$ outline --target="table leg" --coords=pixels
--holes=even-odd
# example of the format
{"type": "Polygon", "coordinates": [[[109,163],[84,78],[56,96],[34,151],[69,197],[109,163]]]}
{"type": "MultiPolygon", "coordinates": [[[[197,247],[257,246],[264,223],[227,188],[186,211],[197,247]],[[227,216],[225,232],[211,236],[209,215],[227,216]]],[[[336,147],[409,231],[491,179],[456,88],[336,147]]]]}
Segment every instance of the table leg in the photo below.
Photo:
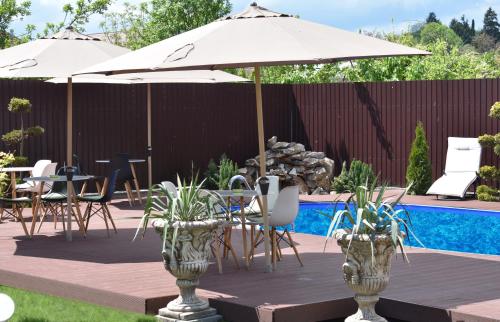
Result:
{"type": "Polygon", "coordinates": [[[240,197],[240,201],[241,219],[242,230],[243,248],[244,253],[245,263],[247,269],[249,268],[249,264],[247,244],[247,239],[246,232],[247,234],[246,227],[246,221],[244,209],[245,208],[244,197],[240,197]]]}
{"type": "Polygon", "coordinates": [[[134,164],[132,163],[130,163],[130,167],[132,172],[134,184],[135,186],[137,196],[140,204],[142,204],[140,189],[139,183],[137,177],[134,164]]]}
{"type": "MultiPolygon", "coordinates": [[[[11,187],[12,193],[11,191],[12,199],[14,199],[16,198],[16,176],[14,171],[10,173],[11,175],[11,187]]],[[[12,209],[13,213],[16,213],[17,206],[14,202],[12,205],[12,209]]],[[[18,221],[18,219],[15,220],[18,221]]]]}
{"type": "Polygon", "coordinates": [[[72,241],[72,211],[73,213],[72,206],[73,196],[74,194],[73,189],[73,185],[71,181],[67,181],[67,202],[66,217],[67,221],[66,226],[67,226],[66,233],[66,240],[68,241],[72,241]]]}

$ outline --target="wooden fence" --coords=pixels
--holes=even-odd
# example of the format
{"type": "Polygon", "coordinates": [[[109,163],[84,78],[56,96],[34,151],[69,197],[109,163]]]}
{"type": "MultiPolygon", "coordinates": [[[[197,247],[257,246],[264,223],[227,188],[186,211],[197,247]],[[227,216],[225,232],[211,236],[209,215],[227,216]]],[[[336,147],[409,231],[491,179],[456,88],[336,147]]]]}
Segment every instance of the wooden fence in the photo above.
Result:
{"type": "MultiPolygon", "coordinates": [[[[326,152],[336,163],[337,172],[344,160],[358,159],[371,163],[382,178],[393,184],[404,185],[407,160],[416,122],[420,120],[424,123],[429,143],[434,177],[439,176],[443,171],[447,146],[446,139],[450,136],[462,136],[475,137],[483,133],[495,133],[500,131],[499,123],[488,117],[489,106],[500,99],[500,79],[478,80],[385,82],[377,83],[347,83],[304,85],[264,85],[263,94],[266,138],[275,135],[281,140],[302,142],[310,149],[326,152]]],[[[152,88],[153,102],[153,143],[154,181],[174,179],[176,174],[187,175],[193,166],[203,172],[210,158],[218,158],[223,152],[240,163],[258,153],[254,88],[252,84],[154,84],[152,88]]],[[[146,85],[120,85],[74,84],[74,150],[81,158],[83,167],[90,173],[105,174],[105,168],[94,163],[95,159],[108,158],[119,152],[129,152],[133,157],[146,158],[146,85]]],[[[63,164],[65,156],[65,86],[46,83],[40,81],[0,80],[0,134],[18,126],[19,119],[7,111],[6,107],[10,98],[14,96],[30,98],[34,111],[26,118],[29,125],[39,124],[47,130],[42,137],[29,140],[25,148],[31,161],[46,157],[63,164]]],[[[483,155],[483,163],[497,163],[497,158],[488,150],[483,155]]],[[[146,184],[146,165],[138,167],[141,184],[146,184]]]]}

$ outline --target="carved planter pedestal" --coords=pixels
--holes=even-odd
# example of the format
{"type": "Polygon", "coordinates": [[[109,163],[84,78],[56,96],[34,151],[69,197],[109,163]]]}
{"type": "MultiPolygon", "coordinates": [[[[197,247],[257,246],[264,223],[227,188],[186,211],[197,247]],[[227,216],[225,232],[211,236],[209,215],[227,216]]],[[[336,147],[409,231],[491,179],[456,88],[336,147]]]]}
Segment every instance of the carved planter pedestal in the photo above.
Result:
{"type": "Polygon", "coordinates": [[[376,314],[375,309],[375,305],[379,299],[378,293],[384,290],[388,284],[391,265],[391,258],[395,251],[389,235],[381,234],[375,236],[373,254],[369,235],[352,235],[345,232],[337,234],[337,242],[346,256],[346,260],[342,268],[345,282],[356,294],[354,298],[358,305],[358,310],[355,314],[348,317],[345,322],[387,322],[386,319],[376,314]]]}
{"type": "MultiPolygon", "coordinates": [[[[168,230],[166,242],[166,250],[162,253],[165,269],[177,278],[176,283],[180,290],[179,297],[169,303],[166,307],[159,310],[158,321],[165,322],[187,321],[194,322],[218,322],[222,320],[214,308],[209,307],[208,302],[197,297],[195,290],[199,283],[199,277],[207,271],[211,254],[211,248],[210,244],[219,224],[215,219],[208,221],[186,222],[175,222],[168,230]],[[175,228],[178,228],[177,237],[174,245],[172,245],[172,236],[175,228]]],[[[163,235],[163,231],[165,222],[160,219],[152,223],[157,232],[163,235]]]]}

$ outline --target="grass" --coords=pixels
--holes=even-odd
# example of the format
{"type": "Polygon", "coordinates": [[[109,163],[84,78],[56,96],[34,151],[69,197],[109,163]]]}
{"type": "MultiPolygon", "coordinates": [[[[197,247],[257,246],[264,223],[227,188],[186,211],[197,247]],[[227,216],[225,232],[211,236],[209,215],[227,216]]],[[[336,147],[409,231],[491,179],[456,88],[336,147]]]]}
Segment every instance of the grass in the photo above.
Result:
{"type": "Polygon", "coordinates": [[[115,309],[73,300],[8,287],[0,285],[0,292],[9,295],[14,301],[16,305],[16,310],[9,322],[92,322],[96,321],[111,322],[152,322],[157,320],[154,317],[115,309]]]}

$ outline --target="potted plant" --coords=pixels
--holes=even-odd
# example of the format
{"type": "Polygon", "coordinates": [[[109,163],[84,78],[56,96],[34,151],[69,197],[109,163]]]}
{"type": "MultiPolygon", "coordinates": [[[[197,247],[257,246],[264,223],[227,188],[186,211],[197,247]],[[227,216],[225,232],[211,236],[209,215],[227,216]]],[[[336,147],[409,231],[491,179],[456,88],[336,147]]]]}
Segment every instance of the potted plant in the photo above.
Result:
{"type": "Polygon", "coordinates": [[[219,226],[219,222],[216,218],[216,203],[220,201],[217,196],[199,187],[196,176],[188,184],[178,178],[178,194],[176,198],[161,185],[154,186],[149,191],[144,214],[134,240],[141,229],[143,236],[150,220],[157,233],[161,234],[163,242],[162,255],[165,268],[177,279],[176,283],[180,290],[180,294],[178,298],[170,302],[165,308],[161,309],[157,317],[159,321],[188,321],[192,320],[201,321],[221,321],[221,316],[216,314],[216,310],[209,307],[208,302],[197,297],[195,290],[199,283],[199,277],[207,271],[211,254],[211,244],[219,226]]]}
{"type": "Polygon", "coordinates": [[[408,187],[398,196],[390,200],[382,200],[387,187],[382,186],[377,193],[375,181],[369,186],[358,186],[350,197],[344,204],[344,209],[335,211],[327,234],[327,240],[335,238],[346,258],[342,268],[345,282],[356,294],[354,298],[358,305],[358,311],[346,319],[346,321],[362,321],[385,322],[388,321],[375,313],[375,305],[379,298],[378,293],[384,290],[388,284],[392,258],[399,246],[404,260],[408,262],[404,247],[404,240],[411,234],[418,241],[410,229],[411,223],[409,213],[403,208],[396,207],[407,192],[408,187]]]}

